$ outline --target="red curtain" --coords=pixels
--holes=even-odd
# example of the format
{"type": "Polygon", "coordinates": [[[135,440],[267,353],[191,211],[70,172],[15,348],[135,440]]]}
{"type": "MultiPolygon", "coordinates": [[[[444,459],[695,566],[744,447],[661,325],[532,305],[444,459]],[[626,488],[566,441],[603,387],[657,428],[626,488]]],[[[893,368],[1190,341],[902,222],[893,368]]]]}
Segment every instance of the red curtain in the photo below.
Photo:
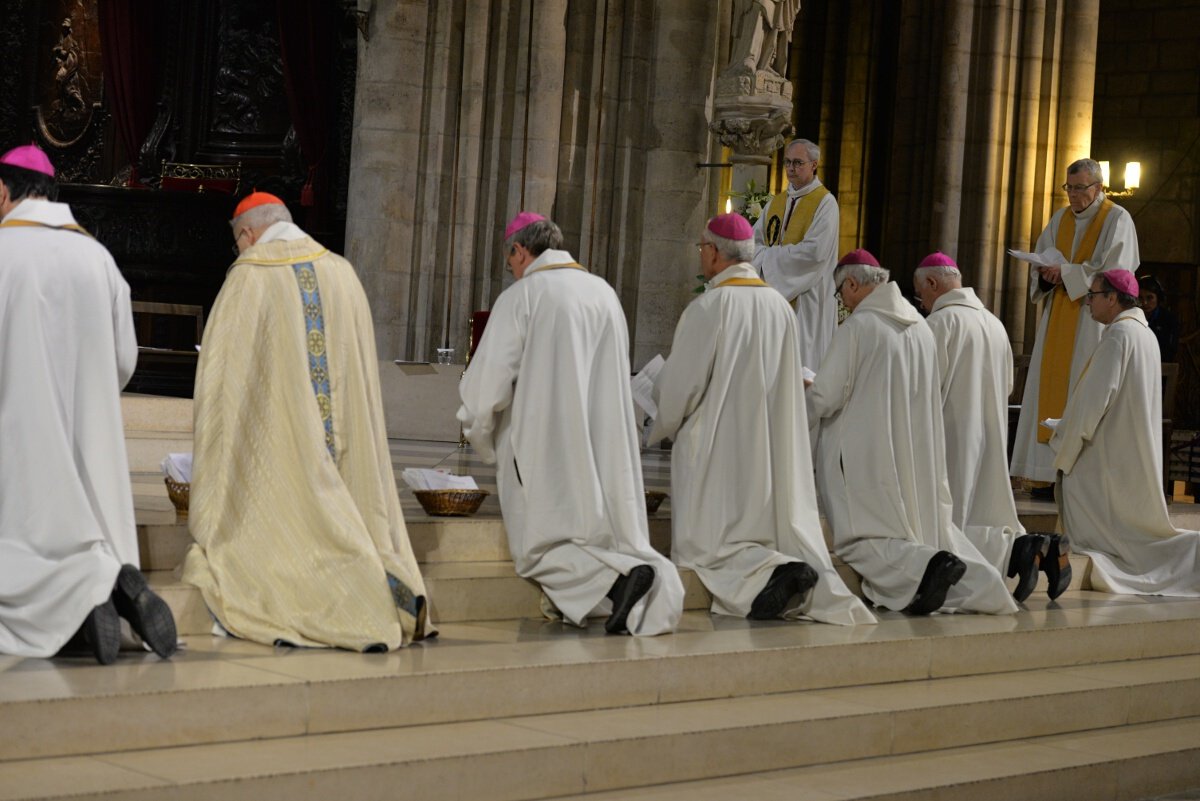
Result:
{"type": "Polygon", "coordinates": [[[326,160],[335,93],[335,63],[338,31],[341,20],[338,15],[338,4],[325,0],[276,0],[286,88],[291,116],[307,171],[307,181],[301,192],[300,205],[310,207],[308,224],[318,226],[324,222],[329,199],[326,160]]]}
{"type": "Polygon", "coordinates": [[[157,85],[158,25],[159,3],[139,0],[102,0],[99,4],[99,22],[106,97],[113,114],[118,135],[130,161],[131,173],[127,186],[142,186],[139,178],[138,161],[140,150],[154,122],[156,114],[157,85]]]}

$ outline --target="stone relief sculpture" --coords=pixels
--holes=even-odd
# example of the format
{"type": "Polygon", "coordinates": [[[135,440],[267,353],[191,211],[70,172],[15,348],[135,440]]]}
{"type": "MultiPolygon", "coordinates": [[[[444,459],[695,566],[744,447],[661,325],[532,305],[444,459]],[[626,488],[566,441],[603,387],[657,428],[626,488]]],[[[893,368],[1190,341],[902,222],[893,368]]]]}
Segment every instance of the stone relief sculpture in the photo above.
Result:
{"type": "Polygon", "coordinates": [[[69,118],[77,118],[86,112],[79,72],[80,54],[80,47],[72,32],[72,18],[66,17],[61,24],[61,33],[59,41],[52,50],[52,56],[57,65],[54,78],[57,89],[57,96],[51,106],[51,112],[69,118]]]}
{"type": "Polygon", "coordinates": [[[792,84],[784,78],[793,26],[800,9],[800,0],[736,0],[730,63],[717,78],[710,130],[717,134],[722,144],[732,149],[734,162],[766,164],[791,133],[792,84]]]}

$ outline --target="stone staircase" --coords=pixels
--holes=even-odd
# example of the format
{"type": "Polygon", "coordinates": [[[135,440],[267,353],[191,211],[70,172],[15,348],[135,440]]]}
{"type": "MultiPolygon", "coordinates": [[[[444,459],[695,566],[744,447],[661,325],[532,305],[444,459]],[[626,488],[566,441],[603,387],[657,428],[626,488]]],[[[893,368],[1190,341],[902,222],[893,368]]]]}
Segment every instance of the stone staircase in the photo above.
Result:
{"type": "MultiPolygon", "coordinates": [[[[1053,604],[1039,590],[1018,616],[939,615],[916,619],[884,612],[878,625],[847,628],[814,624],[760,623],[707,615],[707,596],[689,576],[688,608],[678,634],[650,639],[605,636],[599,624],[582,631],[540,618],[536,588],[512,574],[499,520],[410,518],[409,532],[427,578],[442,636],[399,652],[381,655],[270,647],[208,636],[209,621],[199,597],[171,574],[188,539],[164,497],[151,494],[160,455],[134,465],[143,553],[154,580],[178,614],[188,648],[167,663],[143,654],[123,654],[116,666],[100,667],[86,659],[20,660],[0,657],[0,799],[543,799],[547,798],[736,799],[1140,799],[1200,786],[1200,600],[1105,595],[1087,590],[1087,560],[1076,559],[1076,586],[1053,604]]],[[[163,419],[145,440],[186,441],[163,419]]],[[[669,538],[666,520],[655,523],[656,545],[669,538]]]]}

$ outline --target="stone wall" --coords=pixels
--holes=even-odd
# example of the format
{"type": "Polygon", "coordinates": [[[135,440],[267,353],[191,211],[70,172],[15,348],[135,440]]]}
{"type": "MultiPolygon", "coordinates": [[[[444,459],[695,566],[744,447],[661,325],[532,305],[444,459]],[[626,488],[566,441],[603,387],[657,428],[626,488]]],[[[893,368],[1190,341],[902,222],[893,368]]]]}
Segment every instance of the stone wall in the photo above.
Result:
{"type": "Polygon", "coordinates": [[[696,259],[692,243],[717,202],[706,171],[696,166],[715,151],[706,123],[721,34],[727,34],[731,0],[588,0],[456,1],[376,0],[370,6],[370,41],[361,42],[346,248],[371,296],[381,358],[428,359],[444,341],[465,356],[469,313],[488,308],[507,283],[500,240],[505,222],[523,208],[545,213],[561,224],[569,250],[616,288],[629,320],[635,365],[668,348],[678,316],[690,298],[696,259]]]}

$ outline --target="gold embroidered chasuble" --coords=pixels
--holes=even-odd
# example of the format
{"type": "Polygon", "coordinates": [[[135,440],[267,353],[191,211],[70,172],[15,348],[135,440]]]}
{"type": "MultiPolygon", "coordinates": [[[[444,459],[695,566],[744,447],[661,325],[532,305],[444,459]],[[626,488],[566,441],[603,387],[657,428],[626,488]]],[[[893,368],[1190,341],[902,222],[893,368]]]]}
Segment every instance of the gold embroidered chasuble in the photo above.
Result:
{"type": "Polygon", "coordinates": [[[196,378],[194,466],[189,525],[195,542],[185,561],[184,580],[199,587],[210,610],[230,633],[260,642],[364,649],[381,643],[392,649],[433,633],[424,586],[410,545],[396,491],[382,408],[374,333],[366,297],[351,265],[307,238],[261,242],[246,250],[230,270],[207,324],[196,378]]]}
{"type": "MultiPolygon", "coordinates": [[[[1082,312],[1082,299],[1071,300],[1064,285],[1059,284],[1053,290],[1042,361],[1038,401],[1038,420],[1061,417],[1066,405],[1079,316],[1082,312]]],[[[1061,253],[1069,254],[1069,263],[1078,264],[1089,260],[1092,256],[1105,220],[1113,205],[1112,201],[1105,198],[1098,213],[1093,217],[1077,249],[1072,252],[1075,234],[1075,216],[1068,211],[1063,216],[1056,238],[1056,246],[1061,253]]],[[[1052,433],[1050,429],[1039,425],[1037,431],[1038,443],[1049,443],[1052,433]]]]}

